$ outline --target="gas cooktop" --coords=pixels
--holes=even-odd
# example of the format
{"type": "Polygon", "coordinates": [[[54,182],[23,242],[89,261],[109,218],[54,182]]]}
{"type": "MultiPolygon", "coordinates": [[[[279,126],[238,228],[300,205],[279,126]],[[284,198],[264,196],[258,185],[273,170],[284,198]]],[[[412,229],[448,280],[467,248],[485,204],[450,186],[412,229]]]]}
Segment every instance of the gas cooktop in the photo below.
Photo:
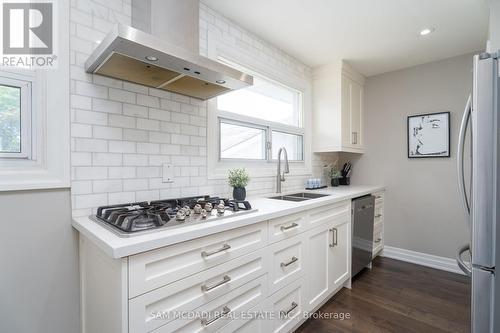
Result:
{"type": "Polygon", "coordinates": [[[208,222],[234,216],[257,211],[253,209],[248,201],[238,201],[231,199],[210,196],[209,195],[143,202],[139,202],[105,206],[102,206],[97,209],[97,214],[90,216],[90,218],[122,237],[127,237],[170,228],[208,222]]]}

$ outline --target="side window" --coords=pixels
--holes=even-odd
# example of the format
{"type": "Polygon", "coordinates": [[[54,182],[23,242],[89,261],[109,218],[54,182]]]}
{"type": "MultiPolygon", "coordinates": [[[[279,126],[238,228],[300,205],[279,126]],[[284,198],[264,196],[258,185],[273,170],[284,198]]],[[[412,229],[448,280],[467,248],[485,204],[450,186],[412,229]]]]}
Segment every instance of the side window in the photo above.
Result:
{"type": "Polygon", "coordinates": [[[3,76],[0,75],[0,158],[18,158],[29,159],[31,156],[31,144],[32,140],[31,129],[31,82],[3,76]]]}

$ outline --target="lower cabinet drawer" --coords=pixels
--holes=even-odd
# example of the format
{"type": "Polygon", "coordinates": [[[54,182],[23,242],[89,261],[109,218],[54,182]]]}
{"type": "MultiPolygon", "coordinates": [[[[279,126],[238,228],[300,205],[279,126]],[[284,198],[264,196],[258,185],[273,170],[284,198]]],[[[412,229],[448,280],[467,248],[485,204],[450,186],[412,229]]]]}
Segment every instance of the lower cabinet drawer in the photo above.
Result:
{"type": "Polygon", "coordinates": [[[132,256],[129,259],[129,299],[139,295],[215,266],[264,247],[267,243],[267,232],[266,223],[264,222],[200,238],[132,256]]]}
{"type": "Polygon", "coordinates": [[[218,332],[223,333],[268,333],[266,325],[268,318],[263,316],[264,313],[263,302],[255,307],[249,310],[245,315],[235,319],[218,331],[218,332]]]}
{"type": "Polygon", "coordinates": [[[269,286],[270,294],[274,292],[300,277],[304,274],[305,246],[305,240],[303,234],[274,244],[268,247],[268,252],[271,258],[271,265],[269,268],[269,286]]]}
{"type": "Polygon", "coordinates": [[[269,242],[271,243],[289,238],[304,232],[306,228],[306,224],[305,213],[298,213],[274,219],[269,221],[269,242]]]}
{"type": "Polygon", "coordinates": [[[179,318],[153,331],[156,333],[184,333],[213,332],[217,331],[224,326],[228,324],[243,313],[247,312],[265,299],[267,295],[267,276],[265,275],[255,279],[236,289],[231,291],[199,308],[190,313],[188,318],[179,318]]]}
{"type": "Polygon", "coordinates": [[[372,252],[374,256],[383,248],[383,232],[382,225],[378,226],[374,229],[373,247],[373,251],[372,252]]]}
{"type": "Polygon", "coordinates": [[[129,325],[130,333],[140,333],[150,331],[171,321],[176,313],[193,310],[265,274],[268,266],[266,262],[267,258],[264,253],[262,249],[222,264],[202,272],[136,297],[129,301],[129,325]]]}
{"type": "Polygon", "coordinates": [[[267,313],[271,313],[272,317],[266,321],[267,328],[265,332],[272,333],[270,332],[277,333],[287,332],[290,330],[302,320],[306,302],[305,291],[304,289],[305,285],[303,278],[301,278],[278,291],[267,299],[264,308],[267,313]]]}

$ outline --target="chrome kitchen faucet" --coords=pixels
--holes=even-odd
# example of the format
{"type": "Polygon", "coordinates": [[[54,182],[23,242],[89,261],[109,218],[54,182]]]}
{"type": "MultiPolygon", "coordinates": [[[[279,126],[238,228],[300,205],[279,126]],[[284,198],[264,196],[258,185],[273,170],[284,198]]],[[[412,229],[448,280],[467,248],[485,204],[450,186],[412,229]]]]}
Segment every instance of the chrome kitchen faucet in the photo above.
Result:
{"type": "Polygon", "coordinates": [[[277,178],[276,189],[276,193],[281,193],[281,182],[285,181],[285,173],[289,173],[289,164],[287,155],[287,151],[285,147],[281,147],[278,152],[277,161],[278,159],[277,170],[277,178]],[[282,151],[284,154],[284,160],[285,164],[283,173],[281,173],[281,155],[282,151]]]}

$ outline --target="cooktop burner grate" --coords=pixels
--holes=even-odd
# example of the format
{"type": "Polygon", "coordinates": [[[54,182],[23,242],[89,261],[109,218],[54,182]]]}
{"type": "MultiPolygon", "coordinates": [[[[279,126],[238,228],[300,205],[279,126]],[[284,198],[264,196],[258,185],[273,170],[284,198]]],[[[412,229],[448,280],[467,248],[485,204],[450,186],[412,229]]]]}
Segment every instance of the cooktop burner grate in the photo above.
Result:
{"type": "Polygon", "coordinates": [[[205,195],[200,196],[161,200],[146,202],[139,202],[115,205],[103,206],[98,208],[96,215],[90,217],[94,220],[122,236],[127,236],[148,231],[154,231],[160,229],[188,224],[201,223],[216,220],[227,217],[255,211],[248,201],[238,201],[230,199],[205,195]]]}

